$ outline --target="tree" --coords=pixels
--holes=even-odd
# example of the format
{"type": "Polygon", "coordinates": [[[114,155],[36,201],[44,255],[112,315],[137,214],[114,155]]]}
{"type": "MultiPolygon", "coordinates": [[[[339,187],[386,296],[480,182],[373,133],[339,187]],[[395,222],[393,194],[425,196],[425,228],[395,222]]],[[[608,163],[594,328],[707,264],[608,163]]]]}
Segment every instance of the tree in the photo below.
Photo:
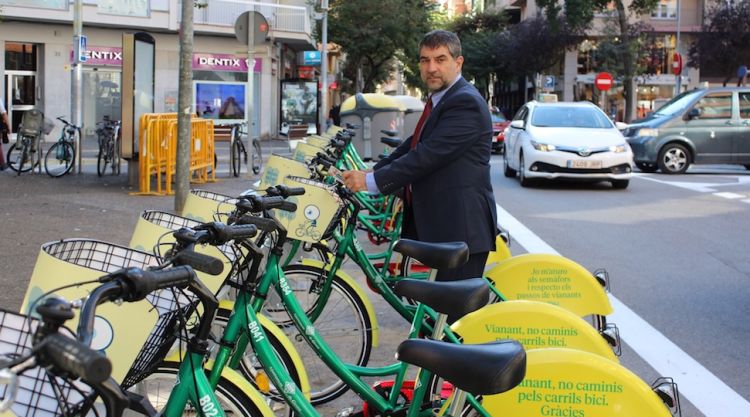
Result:
{"type": "Polygon", "coordinates": [[[724,77],[723,84],[725,85],[734,77],[739,66],[749,62],[745,61],[750,57],[750,0],[741,0],[737,2],[720,2],[712,7],[707,14],[702,29],[695,42],[691,44],[688,54],[688,65],[692,67],[715,71],[719,76],[724,77]]]}
{"type": "Polygon", "coordinates": [[[454,32],[459,36],[462,46],[462,54],[465,58],[462,70],[462,75],[469,80],[473,80],[475,85],[484,96],[488,96],[491,77],[496,73],[499,60],[497,47],[501,41],[501,36],[507,25],[507,16],[501,11],[486,11],[475,14],[459,16],[446,24],[446,28],[454,32]]]}
{"type": "Polygon", "coordinates": [[[344,72],[345,78],[356,81],[358,69],[362,71],[364,92],[372,92],[377,84],[387,80],[395,66],[395,58],[405,63],[407,82],[414,81],[413,73],[418,57],[417,46],[423,35],[433,28],[437,4],[429,0],[383,0],[376,2],[365,0],[331,0],[328,25],[329,31],[329,41],[340,45],[347,57],[344,72]]]}
{"type": "Polygon", "coordinates": [[[554,0],[542,0],[539,4],[549,21],[554,16],[562,16],[561,20],[568,23],[574,29],[589,29],[596,12],[606,12],[608,16],[606,33],[600,44],[613,56],[616,62],[621,63],[614,75],[622,79],[626,103],[625,120],[633,120],[633,105],[636,99],[635,87],[633,80],[638,72],[638,54],[640,47],[636,33],[636,28],[630,22],[633,16],[638,16],[649,13],[655,8],[660,0],[633,0],[626,9],[624,0],[566,0],[564,9],[566,14],[562,15],[563,8],[554,0]]]}

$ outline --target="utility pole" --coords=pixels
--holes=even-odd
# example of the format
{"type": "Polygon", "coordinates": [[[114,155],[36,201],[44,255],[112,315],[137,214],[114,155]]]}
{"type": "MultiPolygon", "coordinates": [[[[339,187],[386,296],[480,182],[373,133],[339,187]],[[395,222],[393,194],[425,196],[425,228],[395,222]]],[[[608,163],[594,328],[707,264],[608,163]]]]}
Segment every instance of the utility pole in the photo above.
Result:
{"type": "MultiPolygon", "coordinates": [[[[675,49],[678,54],[680,53],[680,36],[681,14],[681,0],[677,0],[676,7],[676,42],[675,49]]],[[[680,73],[676,75],[675,96],[679,95],[681,91],[681,70],[680,73]]]]}
{"type": "Polygon", "coordinates": [[[321,0],[322,15],[322,42],[321,65],[321,90],[320,121],[320,130],[319,134],[325,131],[326,124],[328,113],[327,114],[328,100],[328,58],[327,54],[328,34],[328,0],[321,0]]]}
{"type": "MultiPolygon", "coordinates": [[[[182,214],[189,191],[191,131],[192,105],[193,101],[192,88],[193,23],[194,0],[182,0],[182,6],[179,36],[180,49],[179,56],[179,76],[177,128],[178,132],[176,155],[175,195],[174,208],[176,212],[182,214]]],[[[203,142],[200,146],[207,146],[203,142]]]]}
{"type": "MultiPolygon", "coordinates": [[[[71,82],[71,123],[82,128],[82,63],[80,60],[80,54],[76,52],[73,62],[73,68],[71,82]]],[[[74,50],[78,51],[79,45],[81,45],[80,39],[82,35],[82,0],[75,0],[74,7],[73,40],[74,50]]],[[[75,141],[75,155],[78,166],[73,168],[78,173],[82,173],[82,163],[81,152],[82,140],[81,135],[77,135],[75,141]]]]}

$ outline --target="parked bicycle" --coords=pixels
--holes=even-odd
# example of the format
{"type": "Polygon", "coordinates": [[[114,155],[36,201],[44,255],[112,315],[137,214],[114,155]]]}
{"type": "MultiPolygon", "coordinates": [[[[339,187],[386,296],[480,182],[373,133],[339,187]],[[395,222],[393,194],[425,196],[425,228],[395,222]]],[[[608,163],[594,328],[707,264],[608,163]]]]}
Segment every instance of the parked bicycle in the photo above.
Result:
{"type": "Polygon", "coordinates": [[[50,147],[45,156],[45,169],[48,175],[52,177],[60,177],[66,174],[72,170],[74,166],[76,157],[76,136],[81,139],[81,128],[67,121],[61,116],[56,118],[64,124],[57,142],[50,147]]]}
{"type": "Polygon", "coordinates": [[[21,123],[17,131],[17,141],[9,148],[6,160],[9,167],[19,175],[24,172],[28,172],[35,168],[40,167],[42,149],[41,145],[44,128],[44,115],[39,109],[33,109],[24,113],[21,123]]]}
{"type": "Polygon", "coordinates": [[[103,120],[97,123],[97,127],[96,131],[99,148],[97,162],[97,173],[99,177],[104,176],[108,164],[111,168],[113,175],[119,175],[121,170],[120,166],[119,143],[120,121],[112,120],[108,116],[104,116],[103,120]]]}
{"type": "MultiPolygon", "coordinates": [[[[248,162],[248,154],[242,138],[247,135],[247,127],[245,123],[232,124],[230,148],[230,162],[232,175],[236,177],[240,175],[243,161],[246,166],[248,162]]],[[[250,168],[255,175],[259,174],[262,168],[262,151],[260,142],[257,138],[253,138],[250,159],[250,168]]]]}

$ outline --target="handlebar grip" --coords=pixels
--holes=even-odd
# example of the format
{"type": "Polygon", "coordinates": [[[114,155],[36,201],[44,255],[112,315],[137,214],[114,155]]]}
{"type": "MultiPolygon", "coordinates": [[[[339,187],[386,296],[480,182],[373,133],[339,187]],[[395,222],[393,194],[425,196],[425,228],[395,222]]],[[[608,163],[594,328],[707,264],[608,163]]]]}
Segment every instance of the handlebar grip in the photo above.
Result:
{"type": "Polygon", "coordinates": [[[52,333],[45,338],[41,348],[42,360],[51,364],[61,370],[80,378],[89,383],[96,384],[103,382],[109,378],[112,370],[112,365],[109,359],[101,353],[86,346],[75,340],[64,336],[58,333],[52,333]]]}
{"type": "Polygon", "coordinates": [[[232,225],[228,225],[220,232],[222,240],[226,239],[226,241],[239,239],[240,240],[254,237],[257,233],[257,227],[252,224],[236,224],[232,225]]]}
{"type": "Polygon", "coordinates": [[[280,190],[280,195],[286,198],[290,196],[296,196],[305,194],[305,189],[302,187],[290,187],[282,184],[275,187],[280,190]]]}
{"type": "Polygon", "coordinates": [[[297,209],[297,204],[293,202],[289,201],[283,201],[282,204],[277,207],[280,210],[290,212],[295,212],[297,209]]]}
{"type": "Polygon", "coordinates": [[[224,266],[223,262],[220,260],[211,256],[195,252],[196,251],[180,251],[173,261],[174,265],[186,265],[190,266],[194,269],[214,276],[219,275],[223,272],[224,266]]]}
{"type": "Polygon", "coordinates": [[[129,297],[122,297],[127,301],[136,301],[144,298],[150,293],[160,289],[176,287],[185,287],[195,280],[195,273],[191,267],[186,265],[182,265],[167,269],[150,271],[142,270],[135,268],[130,268],[127,272],[128,281],[131,285],[129,297]]]}
{"type": "Polygon", "coordinates": [[[271,219],[250,215],[243,215],[237,222],[237,224],[249,224],[254,225],[258,229],[264,232],[270,233],[276,231],[278,227],[275,221],[271,219]]]}
{"type": "Polygon", "coordinates": [[[274,208],[279,208],[285,201],[284,197],[280,196],[273,196],[269,197],[264,197],[260,199],[260,205],[262,206],[261,210],[273,209],[274,208]]]}

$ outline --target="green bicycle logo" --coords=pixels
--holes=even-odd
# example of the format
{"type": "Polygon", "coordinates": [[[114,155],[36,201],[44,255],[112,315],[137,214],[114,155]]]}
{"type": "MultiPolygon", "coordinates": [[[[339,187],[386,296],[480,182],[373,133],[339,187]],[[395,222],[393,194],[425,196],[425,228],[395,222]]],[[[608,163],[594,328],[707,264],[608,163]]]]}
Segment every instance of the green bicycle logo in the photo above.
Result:
{"type": "Polygon", "coordinates": [[[305,207],[303,213],[306,219],[304,222],[299,225],[295,231],[295,235],[298,237],[308,237],[315,241],[320,240],[321,236],[319,231],[317,229],[317,220],[320,216],[320,208],[311,204],[305,207]]]}

